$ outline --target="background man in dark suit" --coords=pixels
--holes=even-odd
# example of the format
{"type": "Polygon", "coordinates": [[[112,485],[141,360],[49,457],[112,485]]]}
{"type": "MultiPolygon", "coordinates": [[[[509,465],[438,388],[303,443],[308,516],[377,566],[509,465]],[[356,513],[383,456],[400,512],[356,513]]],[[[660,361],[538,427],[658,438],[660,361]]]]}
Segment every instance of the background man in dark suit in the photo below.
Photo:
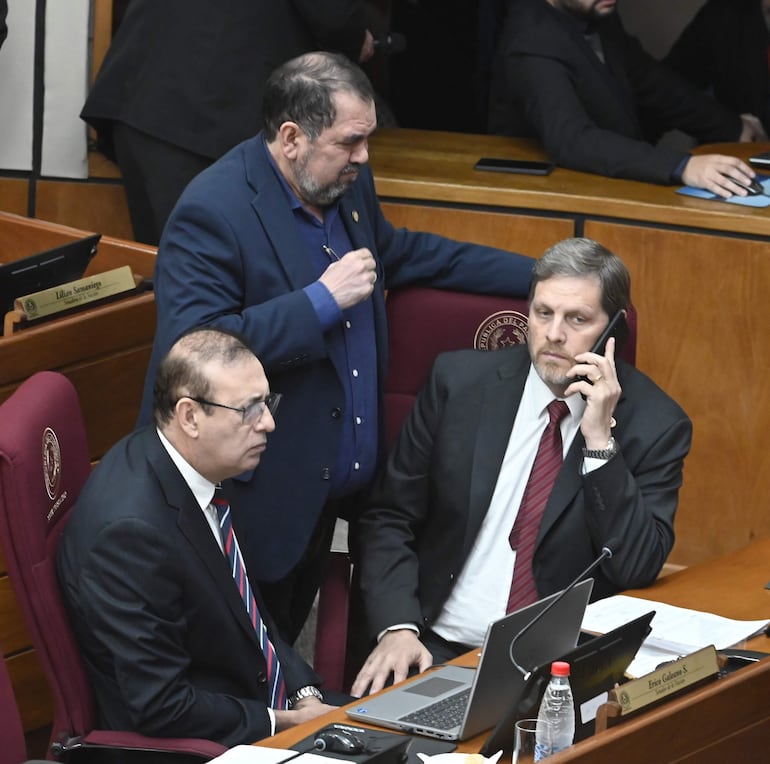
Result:
{"type": "Polygon", "coordinates": [[[753,113],[761,120],[766,132],[770,129],[770,79],[768,75],[768,59],[770,0],[708,0],[681,34],[664,59],[664,63],[700,88],[709,92],[720,102],[737,113],[753,113]]]}
{"type": "Polygon", "coordinates": [[[105,455],[85,485],[59,544],[58,561],[60,583],[95,692],[101,723],[108,728],[131,730],[156,736],[209,738],[227,745],[246,744],[329,711],[315,686],[321,680],[274,630],[258,591],[254,591],[259,611],[280,664],[286,694],[295,701],[269,708],[271,670],[232,573],[213,500],[216,485],[237,473],[257,467],[275,425],[269,386],[260,362],[238,338],[219,330],[203,329],[191,332],[176,343],[160,366],[155,392],[155,423],[123,439],[105,455]]]}
{"type": "Polygon", "coordinates": [[[98,130],[100,148],[120,165],[136,240],[157,245],[168,215],[188,182],[209,164],[262,127],[261,106],[265,81],[276,66],[306,51],[322,48],[340,51],[355,61],[364,61],[374,53],[373,37],[367,28],[362,0],[286,0],[253,0],[225,3],[196,0],[131,0],[80,116],[98,130]]]}
{"type": "Polygon", "coordinates": [[[512,0],[500,41],[491,83],[489,131],[495,133],[540,139],[551,158],[558,164],[578,170],[657,183],[681,183],[702,188],[724,197],[747,194],[742,187],[754,177],[754,170],[737,158],[716,154],[692,156],[681,150],[653,145],[666,130],[680,129],[702,142],[765,140],[766,136],[757,116],[730,112],[645,53],[636,39],[625,33],[615,11],[615,0],[512,0]]]}
{"type": "Polygon", "coordinates": [[[180,334],[192,326],[211,324],[242,332],[283,395],[282,422],[258,471],[237,476],[231,496],[239,537],[254,561],[252,571],[285,638],[293,642],[304,623],[318,587],[336,516],[360,507],[360,492],[369,485],[382,451],[381,392],[386,370],[387,332],[384,304],[385,289],[415,283],[465,291],[525,295],[528,290],[533,260],[517,254],[392,227],[382,215],[368,163],[367,141],[376,126],[373,90],[364,73],[342,55],[318,52],[304,55],[281,66],[268,81],[264,105],[265,132],[239,145],[190,183],[169,220],[160,245],[154,279],[158,315],[155,341],[146,383],[141,417],[146,421],[150,412],[151,384],[158,361],[180,334]]]}
{"type": "Polygon", "coordinates": [[[440,355],[402,430],[368,504],[355,525],[357,560],[370,640],[380,639],[352,686],[355,696],[379,689],[392,673],[398,682],[413,665],[422,670],[481,644],[489,622],[516,608],[562,589],[593,561],[607,544],[615,554],[595,571],[594,599],[654,582],[674,543],[673,525],[684,460],[691,442],[691,423],[682,409],[642,373],[615,357],[615,338],[609,339],[604,354],[589,352],[612,315],[630,305],[630,277],[622,261],[593,240],[569,238],[553,247],[536,263],[530,300],[528,345],[491,352],[462,351],[440,355]],[[539,483],[541,513],[530,514],[530,545],[523,543],[527,532],[520,523],[537,460],[538,444],[547,427],[551,405],[567,410],[558,428],[558,448],[549,484],[539,483]],[[513,599],[528,578],[533,582],[528,595],[513,599]]]}

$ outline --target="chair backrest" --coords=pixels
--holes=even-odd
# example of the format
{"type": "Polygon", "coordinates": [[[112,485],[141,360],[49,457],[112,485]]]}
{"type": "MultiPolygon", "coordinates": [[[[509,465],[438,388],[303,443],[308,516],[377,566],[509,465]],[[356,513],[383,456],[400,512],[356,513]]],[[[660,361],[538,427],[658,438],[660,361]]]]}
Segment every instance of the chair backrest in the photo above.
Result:
{"type": "Polygon", "coordinates": [[[77,393],[67,377],[54,372],[39,372],[24,382],[0,407],[0,536],[11,582],[27,624],[33,644],[52,691],[54,706],[53,736],[63,733],[84,734],[92,728],[94,720],[93,696],[62,600],[56,574],[55,560],[57,544],[66,520],[90,471],[89,451],[77,393]]]}
{"type": "MultiPolygon", "coordinates": [[[[528,301],[524,299],[446,291],[423,287],[411,287],[389,291],[386,303],[389,338],[389,360],[384,394],[386,439],[389,446],[393,442],[420,389],[426,381],[436,356],[442,352],[468,348],[492,350],[526,341],[528,328],[528,301]]],[[[620,354],[627,362],[635,363],[636,334],[636,313],[632,306],[627,317],[629,334],[620,354]]]]}
{"type": "Polygon", "coordinates": [[[0,764],[20,764],[27,759],[25,741],[22,724],[7,667],[0,650],[0,764]]]}

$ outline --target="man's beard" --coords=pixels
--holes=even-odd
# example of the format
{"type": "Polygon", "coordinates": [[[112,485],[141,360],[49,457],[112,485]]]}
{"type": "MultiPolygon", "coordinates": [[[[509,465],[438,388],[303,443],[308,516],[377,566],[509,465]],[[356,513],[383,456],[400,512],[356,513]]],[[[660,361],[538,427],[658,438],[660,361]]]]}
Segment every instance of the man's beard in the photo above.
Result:
{"type": "MultiPolygon", "coordinates": [[[[353,182],[354,178],[343,180],[339,177],[336,181],[323,186],[318,183],[307,170],[307,165],[312,155],[308,154],[304,162],[296,164],[295,171],[295,181],[304,201],[316,207],[323,207],[333,204],[344,194],[353,182]]],[[[359,166],[354,164],[349,164],[341,171],[340,176],[350,173],[358,174],[359,166]]]]}
{"type": "MultiPolygon", "coordinates": [[[[534,359],[532,362],[539,377],[547,384],[559,388],[565,388],[575,380],[566,376],[566,370],[563,365],[560,365],[553,362],[545,361],[539,356],[535,356],[530,345],[530,357],[534,359]]],[[[544,351],[550,348],[543,348],[544,351]]]]}

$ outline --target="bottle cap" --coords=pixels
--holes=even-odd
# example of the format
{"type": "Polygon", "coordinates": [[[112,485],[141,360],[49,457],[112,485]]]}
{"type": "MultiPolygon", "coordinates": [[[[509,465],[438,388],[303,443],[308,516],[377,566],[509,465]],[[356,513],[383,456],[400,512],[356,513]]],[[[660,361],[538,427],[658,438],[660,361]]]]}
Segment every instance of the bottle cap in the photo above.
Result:
{"type": "Polygon", "coordinates": [[[570,676],[570,667],[569,663],[562,661],[554,661],[551,666],[551,674],[558,676],[570,676]]]}

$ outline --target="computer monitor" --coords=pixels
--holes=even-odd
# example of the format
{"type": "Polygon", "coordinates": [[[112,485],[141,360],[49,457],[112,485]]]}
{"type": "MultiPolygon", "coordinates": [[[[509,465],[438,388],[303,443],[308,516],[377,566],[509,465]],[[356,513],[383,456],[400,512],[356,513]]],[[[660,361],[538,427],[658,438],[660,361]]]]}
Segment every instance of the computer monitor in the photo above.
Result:
{"type": "Polygon", "coordinates": [[[72,241],[48,250],[10,262],[0,264],[0,315],[12,310],[16,298],[75,280],[82,277],[88,265],[97,252],[97,247],[101,234],[94,234],[79,240],[72,241]]]}

